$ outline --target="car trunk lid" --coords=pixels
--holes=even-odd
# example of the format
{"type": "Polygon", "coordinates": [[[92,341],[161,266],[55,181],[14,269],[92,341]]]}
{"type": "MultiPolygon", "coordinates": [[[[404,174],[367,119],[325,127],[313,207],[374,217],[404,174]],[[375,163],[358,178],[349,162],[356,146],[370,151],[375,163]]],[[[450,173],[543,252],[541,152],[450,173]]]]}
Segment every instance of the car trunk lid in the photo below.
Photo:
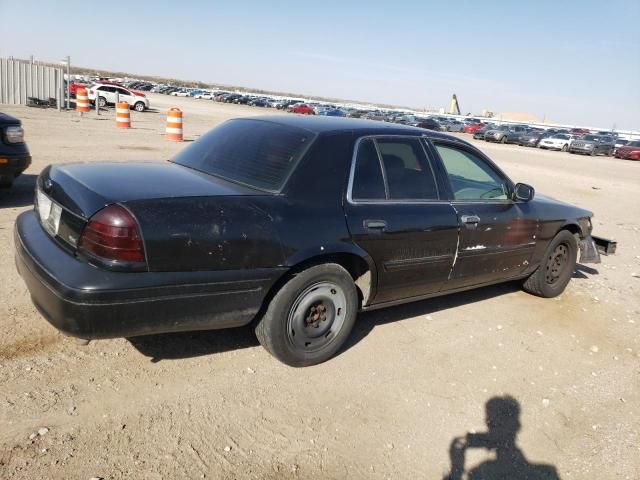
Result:
{"type": "Polygon", "coordinates": [[[43,228],[64,247],[75,252],[79,238],[88,219],[105,206],[116,203],[123,204],[133,201],[166,198],[227,196],[264,194],[262,192],[202,173],[183,166],[167,162],[139,162],[127,163],[105,162],[81,163],[47,167],[37,179],[36,210],[43,228]]]}

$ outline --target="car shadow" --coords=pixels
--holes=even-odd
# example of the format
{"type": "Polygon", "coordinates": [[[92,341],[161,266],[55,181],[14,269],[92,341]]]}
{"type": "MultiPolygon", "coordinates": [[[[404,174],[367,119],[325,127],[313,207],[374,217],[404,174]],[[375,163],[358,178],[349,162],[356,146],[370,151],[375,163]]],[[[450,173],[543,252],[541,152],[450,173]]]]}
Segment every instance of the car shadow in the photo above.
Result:
{"type": "Polygon", "coordinates": [[[516,281],[499,284],[414,302],[372,311],[362,312],[359,316],[352,332],[342,349],[341,353],[353,347],[371,333],[375,327],[416,317],[424,316],[493,298],[521,291],[521,282],[516,281]]]}
{"type": "Polygon", "coordinates": [[[170,360],[183,359],[209,355],[258,346],[259,343],[251,327],[232,328],[232,329],[162,334],[134,337],[126,339],[141,353],[150,358],[154,364],[162,360],[170,360]]]}
{"type": "Polygon", "coordinates": [[[13,186],[10,188],[0,188],[0,209],[5,208],[13,208],[33,205],[34,197],[34,192],[36,183],[37,175],[33,174],[23,174],[15,180],[13,186]]]}
{"type": "MultiPolygon", "coordinates": [[[[251,326],[238,328],[197,332],[161,334],[127,338],[132,346],[142,354],[150,358],[155,363],[164,360],[184,359],[221,353],[228,351],[254,347],[259,345],[251,326]]],[[[344,352],[361,341],[377,326],[412,318],[418,316],[422,316],[503,295],[513,293],[521,289],[519,282],[510,282],[445,296],[359,314],[353,330],[349,338],[338,354],[344,352]]]]}
{"type": "Polygon", "coordinates": [[[572,276],[572,278],[583,279],[587,279],[590,277],[587,275],[597,275],[600,273],[597,269],[578,263],[572,276]]]}

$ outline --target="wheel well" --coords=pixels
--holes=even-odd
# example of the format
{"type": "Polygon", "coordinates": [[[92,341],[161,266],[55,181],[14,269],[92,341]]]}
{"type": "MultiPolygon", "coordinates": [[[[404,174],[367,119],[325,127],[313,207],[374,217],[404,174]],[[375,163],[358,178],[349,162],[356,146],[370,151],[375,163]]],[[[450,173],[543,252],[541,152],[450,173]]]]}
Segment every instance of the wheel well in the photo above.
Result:
{"type": "Polygon", "coordinates": [[[560,229],[563,230],[567,230],[573,234],[581,234],[579,226],[575,224],[567,224],[560,229]]]}
{"type": "Polygon", "coordinates": [[[366,305],[372,294],[372,278],[369,266],[365,260],[357,255],[348,253],[335,253],[316,256],[303,261],[293,266],[274,283],[265,297],[260,310],[256,316],[254,322],[260,318],[277,292],[295,275],[313,266],[326,263],[335,263],[346,269],[352,277],[356,286],[358,294],[360,306],[366,305]]]}

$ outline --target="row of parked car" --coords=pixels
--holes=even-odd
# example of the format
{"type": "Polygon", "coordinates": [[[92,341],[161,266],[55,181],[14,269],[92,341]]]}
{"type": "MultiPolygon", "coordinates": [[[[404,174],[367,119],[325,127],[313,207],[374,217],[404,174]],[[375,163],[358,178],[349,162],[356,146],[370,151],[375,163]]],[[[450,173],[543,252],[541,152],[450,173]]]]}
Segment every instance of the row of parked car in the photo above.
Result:
{"type": "Polygon", "coordinates": [[[621,138],[615,132],[607,131],[592,132],[584,128],[564,129],[553,128],[545,129],[523,125],[499,125],[491,123],[475,123],[465,127],[464,132],[473,134],[473,138],[476,139],[507,144],[515,144],[527,147],[537,147],[542,149],[555,150],[576,154],[616,156],[618,158],[640,160],[640,141],[633,141],[621,138]]]}
{"type": "Polygon", "coordinates": [[[159,84],[143,81],[115,82],[98,79],[89,90],[90,101],[98,100],[101,106],[114,103],[116,91],[121,101],[126,101],[135,109],[141,111],[149,108],[149,102],[143,92],[147,91],[181,97],[266,108],[274,108],[297,114],[360,118],[415,126],[431,130],[472,134],[475,139],[493,142],[569,152],[577,154],[604,155],[636,160],[640,158],[640,141],[632,141],[621,138],[614,132],[608,131],[593,132],[583,128],[564,129],[558,128],[547,129],[521,124],[499,124],[472,117],[461,118],[438,115],[423,116],[390,109],[370,109],[313,101],[297,98],[286,98],[209,89],[191,88],[159,84]]]}

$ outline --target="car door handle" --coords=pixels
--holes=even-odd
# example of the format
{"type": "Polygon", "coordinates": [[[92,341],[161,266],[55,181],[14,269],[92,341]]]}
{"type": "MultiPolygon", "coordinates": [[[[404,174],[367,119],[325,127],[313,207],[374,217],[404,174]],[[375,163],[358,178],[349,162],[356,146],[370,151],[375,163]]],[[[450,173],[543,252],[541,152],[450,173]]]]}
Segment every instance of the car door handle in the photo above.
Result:
{"type": "Polygon", "coordinates": [[[466,224],[478,224],[480,221],[480,217],[475,215],[462,215],[461,217],[461,221],[466,224]]]}
{"type": "Polygon", "coordinates": [[[384,230],[387,226],[387,225],[386,221],[382,220],[364,220],[363,224],[365,228],[369,229],[380,230],[384,230]]]}

